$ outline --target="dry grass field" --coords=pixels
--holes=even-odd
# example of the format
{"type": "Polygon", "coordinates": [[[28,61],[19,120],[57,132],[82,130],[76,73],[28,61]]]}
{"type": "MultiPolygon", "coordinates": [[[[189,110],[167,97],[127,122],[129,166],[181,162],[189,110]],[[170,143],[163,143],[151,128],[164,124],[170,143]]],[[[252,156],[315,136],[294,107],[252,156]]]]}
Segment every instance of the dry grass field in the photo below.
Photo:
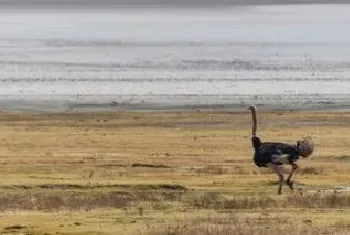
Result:
{"type": "Polygon", "coordinates": [[[284,186],[282,195],[277,195],[277,177],[268,170],[257,168],[252,161],[252,149],[250,143],[250,131],[251,117],[249,112],[209,111],[173,111],[163,112],[57,113],[53,114],[9,113],[0,113],[0,223],[0,234],[34,234],[41,235],[68,234],[75,235],[144,234],[203,235],[221,234],[259,235],[270,234],[350,234],[350,112],[312,111],[258,111],[258,132],[263,140],[293,142],[305,135],[313,135],[315,143],[315,152],[313,156],[299,161],[300,168],[295,176],[295,192],[284,186]]]}

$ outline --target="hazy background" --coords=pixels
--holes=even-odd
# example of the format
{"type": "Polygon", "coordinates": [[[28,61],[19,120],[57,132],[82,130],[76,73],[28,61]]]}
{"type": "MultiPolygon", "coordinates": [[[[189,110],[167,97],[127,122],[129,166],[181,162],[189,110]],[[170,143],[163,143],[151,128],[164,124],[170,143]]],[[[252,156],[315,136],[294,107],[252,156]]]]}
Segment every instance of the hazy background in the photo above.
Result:
{"type": "MultiPolygon", "coordinates": [[[[100,108],[156,108],[209,106],[214,107],[244,107],[249,103],[261,104],[267,107],[302,108],[319,107],[349,107],[350,100],[350,4],[254,5],[243,7],[221,7],[225,2],[215,1],[216,7],[206,7],[192,6],[198,2],[186,1],[191,6],[173,7],[108,7],[109,4],[138,4],[142,2],[125,1],[101,2],[83,1],[76,5],[71,1],[60,8],[55,4],[49,5],[31,4],[29,8],[17,1],[8,1],[13,5],[0,8],[0,109],[32,109],[55,110],[75,107],[100,108]]],[[[202,6],[213,2],[200,1],[202,6]]],[[[183,5],[181,1],[176,1],[176,5],[183,5]]],[[[148,2],[142,1],[143,6],[148,2]]]]}
{"type": "Polygon", "coordinates": [[[75,6],[82,7],[97,6],[95,7],[114,6],[181,6],[214,6],[229,5],[233,6],[238,5],[256,5],[279,4],[320,4],[318,3],[327,4],[346,3],[350,3],[350,0],[282,0],[0,0],[0,7],[7,7],[22,6],[35,8],[41,6],[52,6],[71,7],[75,6]]]}

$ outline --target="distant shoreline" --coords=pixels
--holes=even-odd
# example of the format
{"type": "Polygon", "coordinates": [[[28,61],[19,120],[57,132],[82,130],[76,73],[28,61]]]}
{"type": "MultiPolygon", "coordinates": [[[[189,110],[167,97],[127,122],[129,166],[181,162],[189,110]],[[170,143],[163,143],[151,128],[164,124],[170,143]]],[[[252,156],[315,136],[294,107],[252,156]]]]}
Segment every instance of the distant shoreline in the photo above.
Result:
{"type": "MultiPolygon", "coordinates": [[[[310,10],[316,10],[316,6],[300,7],[302,11],[296,7],[273,7],[255,11],[217,11],[209,9],[202,12],[191,9],[193,1],[188,1],[186,17],[182,16],[182,10],[175,10],[173,16],[166,10],[149,11],[142,9],[128,11],[118,10],[127,13],[124,20],[124,13],[114,17],[114,9],[107,14],[97,8],[113,4],[124,7],[123,1],[110,1],[74,0],[51,1],[43,0],[0,0],[0,9],[5,4],[12,6],[42,6],[49,3],[70,7],[75,4],[93,9],[80,15],[74,6],[69,14],[56,14],[56,8],[52,7],[43,14],[36,14],[41,10],[12,11],[5,11],[1,34],[3,38],[3,55],[1,79],[0,110],[9,111],[47,112],[136,111],[199,110],[240,110],[251,104],[257,105],[259,109],[301,110],[350,109],[348,50],[349,37],[344,20],[348,20],[348,6],[320,7],[321,13],[314,20],[310,10]],[[323,23],[332,22],[345,28],[331,27],[324,31],[323,23]],[[329,8],[332,13],[331,21],[324,18],[329,8]],[[267,22],[261,25],[258,20],[265,17],[267,22]],[[198,43],[202,48],[193,47],[193,41],[198,43]],[[145,17],[150,17],[149,24],[145,24],[145,17]],[[193,21],[198,16],[199,21],[193,21]],[[152,14],[159,15],[153,18],[152,14]]],[[[254,2],[241,0],[228,4],[232,6],[249,6],[254,2]]],[[[194,6],[198,9],[215,0],[204,0],[194,6]]],[[[269,3],[284,5],[287,1],[269,1],[269,3]]],[[[228,2],[218,0],[217,8],[228,2]]],[[[261,5],[266,5],[267,1],[255,1],[261,5]]],[[[185,0],[178,0],[178,7],[185,0]]],[[[168,7],[165,1],[160,7],[168,7]]],[[[127,4],[128,8],[139,6],[127,4]]],[[[147,7],[154,7],[155,1],[147,7]]],[[[309,1],[301,4],[314,4],[309,1]]]]}
{"type": "Polygon", "coordinates": [[[293,97],[286,95],[284,97],[276,95],[240,96],[235,97],[230,97],[208,96],[207,97],[193,96],[174,97],[170,96],[138,97],[119,97],[119,100],[114,97],[102,96],[77,98],[76,96],[62,97],[59,96],[55,97],[37,97],[25,96],[21,97],[17,96],[9,97],[0,97],[0,111],[11,112],[11,111],[28,112],[95,112],[118,111],[145,111],[149,112],[156,111],[184,111],[213,110],[217,111],[226,110],[243,110],[250,104],[254,104],[261,110],[312,110],[316,111],[329,110],[339,111],[344,110],[350,110],[350,96],[322,96],[302,95],[293,97]]]}

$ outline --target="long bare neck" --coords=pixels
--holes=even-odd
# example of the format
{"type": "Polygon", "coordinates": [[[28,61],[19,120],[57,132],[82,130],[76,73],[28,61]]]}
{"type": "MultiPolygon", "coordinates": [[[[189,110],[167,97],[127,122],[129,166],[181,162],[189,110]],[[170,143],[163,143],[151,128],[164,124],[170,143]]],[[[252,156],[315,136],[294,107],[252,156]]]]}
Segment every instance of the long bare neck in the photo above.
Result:
{"type": "Polygon", "coordinates": [[[256,136],[257,126],[257,119],[256,110],[255,108],[251,108],[252,118],[252,137],[255,137],[256,136]]]}

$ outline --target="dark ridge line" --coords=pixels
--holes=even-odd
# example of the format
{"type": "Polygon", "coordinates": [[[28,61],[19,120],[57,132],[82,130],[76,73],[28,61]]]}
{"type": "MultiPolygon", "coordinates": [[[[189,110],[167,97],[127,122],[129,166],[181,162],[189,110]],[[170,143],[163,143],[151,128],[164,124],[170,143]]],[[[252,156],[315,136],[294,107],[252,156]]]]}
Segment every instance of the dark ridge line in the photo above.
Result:
{"type": "Polygon", "coordinates": [[[126,189],[145,190],[187,190],[187,188],[183,186],[175,184],[157,184],[153,185],[149,184],[141,185],[143,184],[135,185],[111,184],[109,185],[89,185],[67,184],[43,184],[41,185],[32,185],[34,186],[26,185],[16,185],[0,186],[0,188],[5,189],[23,189],[27,190],[32,189],[58,189],[63,190],[84,189],[89,189],[110,188],[122,188],[126,189]]]}

